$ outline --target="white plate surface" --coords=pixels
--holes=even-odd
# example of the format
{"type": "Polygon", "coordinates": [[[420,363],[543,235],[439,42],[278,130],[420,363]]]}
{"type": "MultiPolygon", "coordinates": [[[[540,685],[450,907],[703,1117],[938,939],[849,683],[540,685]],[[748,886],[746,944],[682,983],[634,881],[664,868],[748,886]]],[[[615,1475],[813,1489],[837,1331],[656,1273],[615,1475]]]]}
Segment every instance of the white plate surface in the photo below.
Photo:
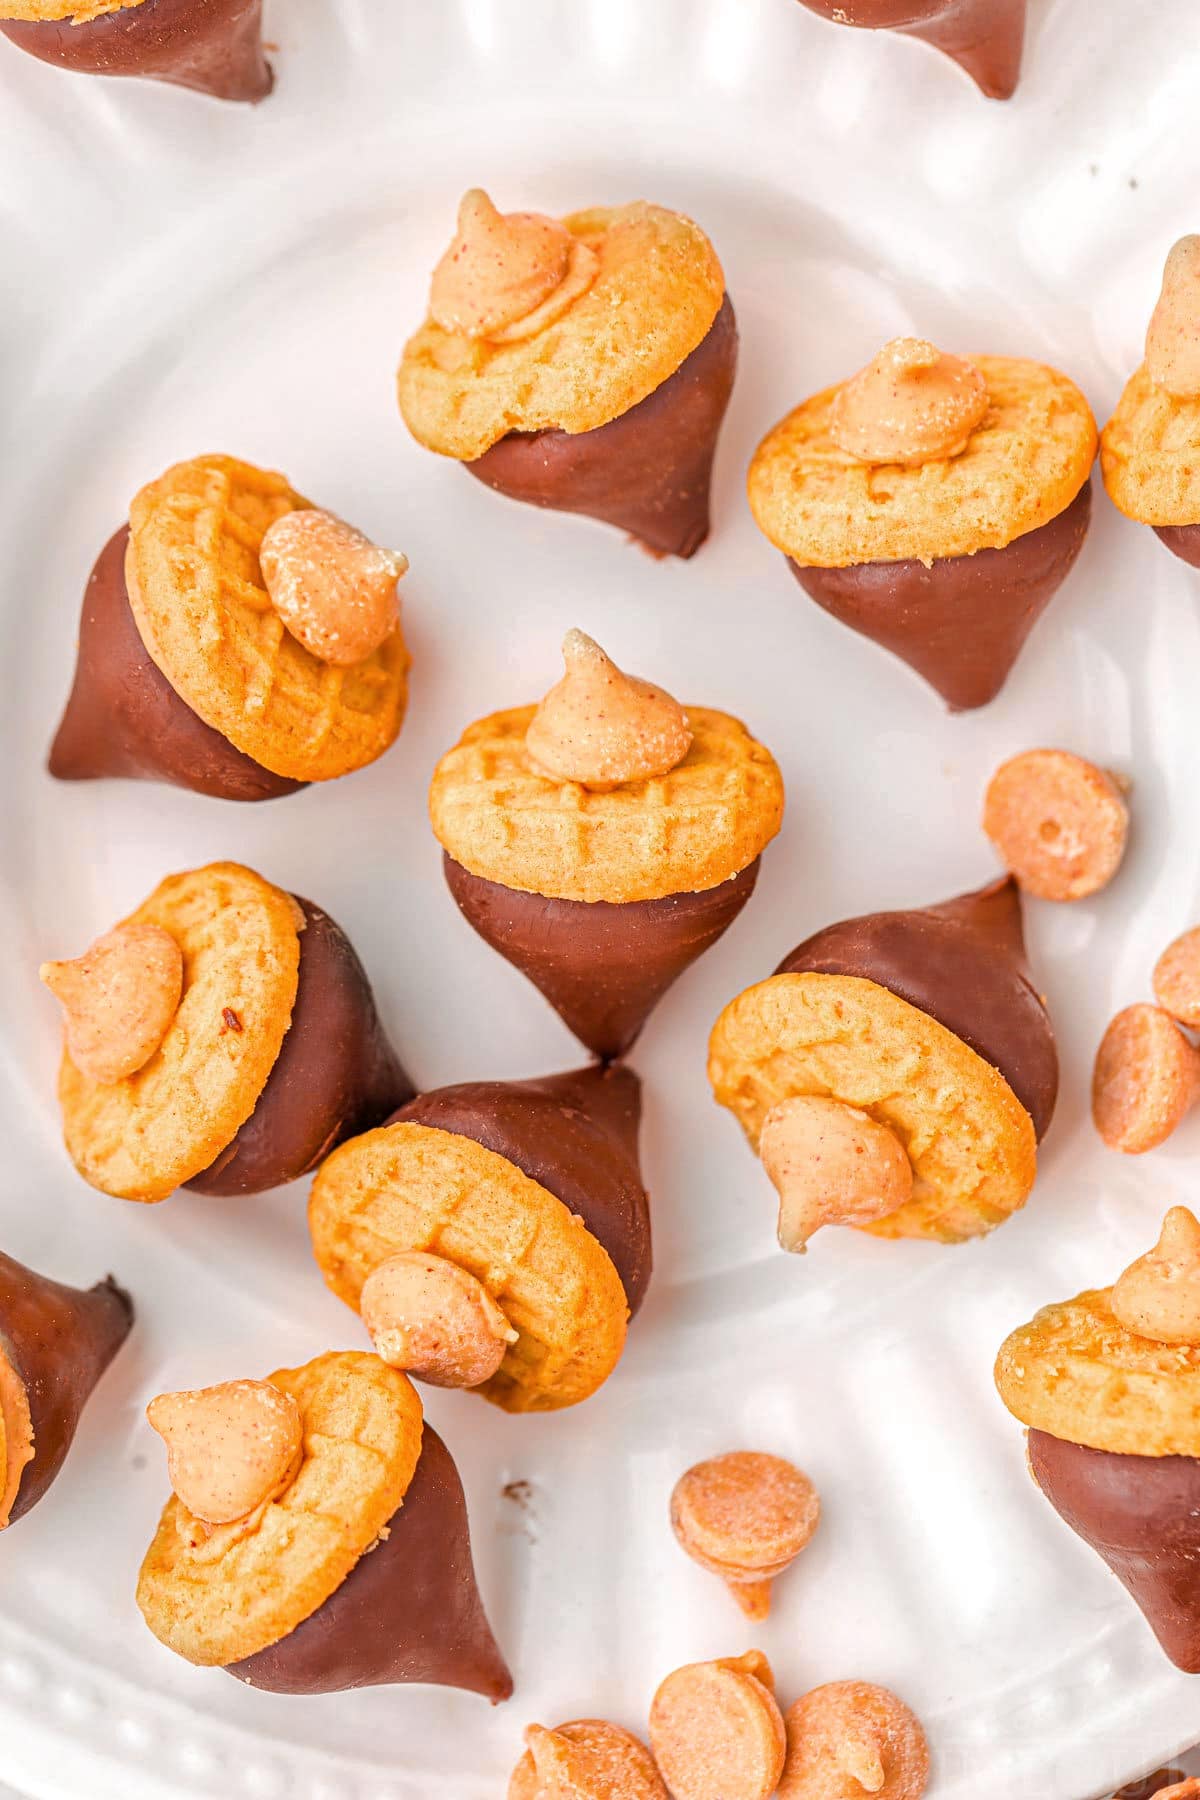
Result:
{"type": "Polygon", "coordinates": [[[1081,1800],[1198,1736],[1200,1688],[1169,1669],[1123,1593],[1037,1497],[989,1375],[999,1340],[1042,1302],[1113,1274],[1149,1240],[1167,1203],[1193,1200],[1200,1120],[1142,1162],[1102,1154],[1086,1116],[1089,1061],[1109,1013],[1146,993],[1156,951],[1200,913],[1195,787],[1200,628],[1197,579],[1098,498],[1084,554],[997,704],[951,720],[914,677],[808,604],[749,520],[741,485],[753,444],[786,408],[909,328],[956,348],[1044,355],[1078,378],[1103,419],[1135,359],[1166,246],[1196,222],[1198,49],[1188,0],[1141,7],[1033,0],[1027,77],[1014,103],[988,106],[952,67],[916,44],[827,27],[786,0],[274,0],[279,89],[261,110],[225,109],[164,88],[65,78],[0,45],[0,566],[3,1062],[0,1243],[24,1260],[83,1283],[112,1268],[136,1295],[140,1325],[96,1397],[54,1495],[0,1545],[0,1774],[38,1797],[138,1800],[478,1800],[501,1794],[525,1723],[602,1712],[641,1728],[655,1683],[678,1662],[762,1644],[786,1701],[818,1681],[858,1675],[894,1685],[927,1721],[936,1754],[935,1800],[1081,1800]],[[170,870],[230,855],[327,904],[358,943],[403,1056],[421,1084],[549,1071],[581,1059],[538,995],[467,930],[443,889],[423,802],[432,762],[480,712],[537,696],[555,676],[558,638],[578,622],[628,666],[745,717],[780,757],[789,817],[744,918],[663,1003],[638,1047],[659,1273],[620,1370],[597,1399],[567,1416],[510,1420],[468,1396],[426,1395],[465,1475],[482,1587],[519,1685],[505,1708],[435,1689],[390,1689],[308,1703],[268,1697],[178,1662],[145,1632],[132,1601],[135,1572],[165,1490],[161,1457],[140,1411],[154,1391],[248,1374],[364,1339],[312,1271],[300,1187],[238,1204],[186,1196],[149,1211],[92,1194],[65,1161],[52,1098],[58,1022],[34,975],[39,958],[79,948],[170,870]],[[987,879],[994,865],[976,822],[985,778],[1004,755],[1044,742],[1065,744],[1131,775],[1136,834],[1120,880],[1093,904],[1028,908],[1031,950],[1060,1034],[1065,1088],[1033,1202],[993,1238],[955,1251],[827,1233],[803,1263],[776,1252],[770,1189],[704,1081],[705,1035],[721,1004],[820,924],[863,910],[935,900],[987,879]],[[262,808],[240,808],[147,785],[51,783],[41,763],[70,675],[81,586],[134,489],[173,460],[216,447],[286,469],[301,488],[412,557],[404,614],[415,661],[411,715],[397,748],[366,773],[262,808]],[[693,564],[652,563],[605,529],[508,505],[409,441],[393,405],[392,372],[463,187],[483,180],[502,203],[559,209],[644,195],[693,212],[719,245],[743,332],[743,361],[718,460],[714,538],[693,564]],[[666,1497],[688,1462],[738,1444],[791,1454],[820,1484],[825,1522],[756,1632],[670,1538],[666,1497]]]}

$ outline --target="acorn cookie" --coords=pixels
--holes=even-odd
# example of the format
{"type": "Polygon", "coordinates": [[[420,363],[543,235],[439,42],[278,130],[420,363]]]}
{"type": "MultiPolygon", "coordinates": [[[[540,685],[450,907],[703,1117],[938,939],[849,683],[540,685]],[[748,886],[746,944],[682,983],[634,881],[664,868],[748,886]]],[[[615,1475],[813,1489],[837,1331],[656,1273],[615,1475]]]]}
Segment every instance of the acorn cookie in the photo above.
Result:
{"type": "Polygon", "coordinates": [[[668,988],[731,925],[754,890],[761,852],[779,830],[783,809],[783,782],[774,760],[737,719],[708,708],[682,708],[665,692],[618,669],[589,637],[571,630],[563,643],[566,674],[539,704],[498,712],[472,725],[436,768],[428,802],[434,831],[443,848],[446,881],[465,918],[488,943],[532,980],[578,1038],[605,1060],[625,1053],[668,988]]]}
{"type": "Polygon", "coordinates": [[[397,583],[408,566],[405,557],[379,548],[333,515],[312,507],[280,476],[224,456],[207,456],[174,466],[134,496],[128,521],[104,547],[85,589],[75,683],[49,756],[50,773],[63,780],[121,777],[162,781],[220,798],[261,801],[352,772],[380,757],[399,733],[406,705],[409,658],[399,622],[397,583]]]}
{"type": "Polygon", "coordinates": [[[888,29],[923,40],[953,60],[970,76],[986,97],[1005,100],[1013,95],[1019,79],[1024,41],[1027,0],[800,0],[809,10],[842,24],[870,29],[888,29]]]}
{"type": "Polygon", "coordinates": [[[141,76],[188,88],[226,101],[259,102],[271,92],[274,77],[262,49],[261,0],[0,0],[0,31],[32,56],[65,69],[112,76],[141,76]]]}
{"type": "Polygon", "coordinates": [[[512,1679],[493,1636],[476,1587],[463,1487],[448,1449],[423,1419],[421,1404],[408,1378],[369,1353],[326,1353],[300,1368],[201,1390],[158,1396],[147,1416],[166,1443],[172,1492],[141,1568],[136,1599],[149,1628],[168,1647],[194,1665],[221,1667],[250,1686],[278,1693],[310,1695],[395,1683],[433,1683],[470,1690],[497,1702],[512,1694],[512,1679]]]}
{"type": "Polygon", "coordinates": [[[314,1253],[328,1287],[361,1315],[384,1360],[437,1385],[478,1388],[485,1398],[511,1412],[555,1410],[585,1400],[610,1375],[624,1347],[627,1320],[639,1307],[652,1267],[649,1210],[638,1163],[640,1081],[629,1069],[615,1065],[529,1081],[465,1083],[418,1096],[383,1126],[342,1146],[322,1164],[313,1185],[308,1213],[314,1253]]]}
{"type": "Polygon", "coordinates": [[[854,1225],[883,1237],[918,1237],[950,1243],[984,1235],[1024,1204],[1035,1181],[1038,1143],[1049,1125],[1057,1095],[1058,1069],[1053,1030],[1025,961],[1019,890],[1009,878],[936,906],[868,915],[831,926],[800,944],[769,978],[733,999],[716,1023],[710,1040],[709,1075],[717,1101],[733,1110],[779,1193],[779,1239],[783,1248],[802,1252],[815,1229],[830,1223],[854,1225]]]}
{"type": "Polygon", "coordinates": [[[996,1385],[1006,1406],[1028,1430],[1028,1466],[1040,1489],[1067,1524],[1100,1555],[1136,1601],[1170,1660],[1188,1673],[1200,1673],[1200,1225],[1186,1207],[1168,1211],[1157,1247],[1131,1265],[1111,1288],[1085,1291],[1071,1300],[1045,1307],[1008,1337],[996,1360],[996,1385]]]}
{"type": "Polygon", "coordinates": [[[64,1006],[66,1039],[58,1084],[67,1149],[84,1180],[108,1194],[143,1202],[162,1201],[179,1186],[219,1195],[256,1193],[304,1175],[337,1143],[385,1118],[414,1091],[382,1029],[366,975],[348,939],[327,913],[235,863],[217,863],[166,878],[140,907],[75,960],[43,964],[40,976],[64,1006]]]}
{"type": "Polygon", "coordinates": [[[0,1530],[22,1517],[41,1499],[60,1472],[89,1396],[130,1332],[134,1317],[131,1299],[110,1277],[86,1291],[62,1285],[0,1253],[0,1530]]]}
{"type": "Polygon", "coordinates": [[[708,535],[710,481],[716,441],[732,388],[739,339],[720,264],[708,238],[688,217],[644,202],[576,213],[560,221],[538,213],[500,214],[484,191],[474,189],[461,202],[456,236],[434,271],[427,320],[405,346],[398,379],[399,406],[412,435],[427,448],[457,460],[493,489],[534,505],[586,515],[621,528],[655,554],[691,557],[708,535]]]}
{"type": "Polygon", "coordinates": [[[1116,507],[1129,518],[1148,525],[1177,557],[1200,568],[1200,235],[1179,239],[1168,256],[1160,295],[1146,335],[1144,361],[1129,380],[1101,437],[1101,467],[1105,486],[1116,507]]]}
{"type": "Polygon", "coordinates": [[[999,692],[1028,635],[1076,560],[1088,526],[1097,429],[1085,397],[1067,377],[1044,365],[1018,358],[948,356],[923,339],[892,340],[858,375],[807,400],[769,433],[753,456],[748,483],[751,509],[762,532],[788,558],[794,577],[823,610],[908,663],[957,711],[983,706],[999,692]]]}

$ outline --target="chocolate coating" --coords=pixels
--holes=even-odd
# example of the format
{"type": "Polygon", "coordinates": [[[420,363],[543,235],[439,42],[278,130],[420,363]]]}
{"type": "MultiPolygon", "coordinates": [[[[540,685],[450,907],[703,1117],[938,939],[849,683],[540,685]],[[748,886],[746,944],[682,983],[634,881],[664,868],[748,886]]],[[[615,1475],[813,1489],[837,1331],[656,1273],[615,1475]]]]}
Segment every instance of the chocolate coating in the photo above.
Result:
{"type": "Polygon", "coordinates": [[[1015,90],[1020,75],[1026,16],[1026,0],[801,0],[811,11],[845,24],[873,29],[892,29],[924,40],[959,64],[988,98],[1007,99],[1015,90]]]}
{"type": "Polygon", "coordinates": [[[477,459],[463,465],[476,477],[509,497],[546,508],[582,514],[622,528],[656,555],[692,556],[709,535],[711,475],[718,433],[733,387],[739,334],[727,295],[709,331],[674,374],[637,405],[602,426],[577,434],[558,430],[509,433],[477,459]]]}
{"type": "Polygon", "coordinates": [[[1011,876],[933,907],[866,915],[835,924],[804,941],[779,965],[776,974],[811,972],[864,978],[878,983],[938,1021],[999,1071],[1029,1113],[1040,1142],[1050,1124],[1057,1096],[1058,1064],[1053,1029],[1026,962],[1019,888],[1011,876]]]}
{"type": "Polygon", "coordinates": [[[447,884],[464,917],[486,942],[530,979],[579,1040],[604,1061],[624,1054],[636,1040],[651,1011],[678,977],[727,930],[751,896],[758,876],[758,858],[733,878],[707,890],[621,904],[564,900],[508,888],[472,874],[444,853],[443,865],[447,884]]]}
{"type": "Polygon", "coordinates": [[[590,1067],[556,1076],[524,1081],[469,1082],[432,1091],[411,1101],[389,1121],[414,1123],[465,1136],[505,1158],[563,1202],[608,1252],[624,1287],[632,1317],[641,1304],[651,1273],[651,1228],[648,1198],[642,1184],[638,1155],[641,1096],[641,1081],[633,1071],[619,1065],[606,1068],[590,1067]]]}
{"type": "Polygon", "coordinates": [[[349,940],[330,916],[311,902],[298,898],[307,926],[299,935],[300,957],[297,992],[292,1018],[278,1057],[252,1115],[210,1167],[185,1184],[191,1190],[214,1195],[258,1193],[309,1173],[339,1142],[378,1125],[415,1092],[380,1024],[368,978],[349,940]]]}
{"type": "Polygon", "coordinates": [[[1045,1496],[1068,1525],[1099,1554],[1135,1600],[1169,1659],[1187,1673],[1200,1673],[1200,1459],[1178,1456],[1152,1457],[1106,1452],[1070,1443],[1038,1430],[1029,1430],[1028,1449],[1031,1472],[1045,1496]]]}
{"type": "Polygon", "coordinates": [[[1200,524],[1165,527],[1154,527],[1155,534],[1173,554],[1193,567],[1200,567],[1200,524]]]}
{"type": "Polygon", "coordinates": [[[24,50],[43,61],[74,71],[113,76],[142,76],[201,92],[222,100],[256,102],[270,94],[274,77],[262,51],[261,0],[143,0],[138,4],[81,23],[0,21],[0,30],[24,50]]]}
{"type": "Polygon", "coordinates": [[[126,524],[109,540],[93,568],[84,594],[75,681],[49,755],[49,772],[60,780],[80,780],[115,777],[161,781],[213,797],[246,801],[270,799],[295,792],[306,783],[275,775],[239,750],[192,711],[149,656],[131,610],[124,569],[129,530],[126,524]]]}
{"type": "Polygon", "coordinates": [[[227,1666],[229,1673],[253,1687],[283,1694],[312,1695],[394,1683],[435,1683],[480,1693],[495,1703],[512,1695],[512,1676],[495,1641],[477,1589],[464,1493],[454,1461],[437,1433],[425,1423],[419,1460],[404,1500],[379,1542],[363,1556],[336,1592],[285,1638],[252,1656],[227,1666]]]}
{"type": "Polygon", "coordinates": [[[23,1471],[9,1522],[15,1522],[41,1499],[61,1469],[90,1393],[130,1332],[134,1315],[130,1298],[110,1277],[85,1291],[54,1282],[0,1252],[0,1345],[25,1389],[33,1431],[34,1457],[23,1471]]]}
{"type": "Polygon", "coordinates": [[[1029,634],[1072,567],[1082,547],[1091,515],[1090,478],[1069,506],[1043,526],[1018,537],[1004,547],[936,560],[928,567],[918,560],[866,563],[828,570],[788,561],[794,575],[813,600],[842,623],[900,657],[941,694],[953,712],[985,706],[1000,691],[1029,634]]]}

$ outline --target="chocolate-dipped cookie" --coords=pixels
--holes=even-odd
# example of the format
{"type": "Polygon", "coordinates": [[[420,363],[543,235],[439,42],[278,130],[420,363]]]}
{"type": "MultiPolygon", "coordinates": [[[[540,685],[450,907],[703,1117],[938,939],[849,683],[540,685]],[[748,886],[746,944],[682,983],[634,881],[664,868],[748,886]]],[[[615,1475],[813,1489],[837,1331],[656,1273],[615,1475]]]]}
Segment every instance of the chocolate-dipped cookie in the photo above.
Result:
{"type": "Polygon", "coordinates": [[[229,101],[258,102],[271,92],[274,76],[263,52],[261,0],[0,0],[0,32],[37,59],[70,70],[101,75],[147,77],[229,101]]]}
{"type": "Polygon", "coordinates": [[[471,190],[461,203],[456,237],[434,272],[427,320],[405,346],[398,379],[399,405],[412,435],[427,448],[461,462],[478,479],[513,498],[543,507],[586,515],[623,529],[656,555],[692,556],[708,535],[711,474],[716,441],[735,377],[738,335],[720,264],[704,232],[683,215],[642,202],[576,213],[560,221],[534,213],[500,214],[482,190],[471,190]]]}
{"type": "Polygon", "coordinates": [[[338,1142],[383,1120],[414,1092],[382,1028],[363,967],[344,933],[322,908],[292,896],[240,864],[219,863],[165,879],[139,908],[76,960],[44,964],[40,973],[65,1008],[65,1044],[58,1085],[67,1149],[83,1178],[106,1193],[141,1202],[162,1201],[179,1186],[217,1195],[257,1193],[308,1173],[338,1142]]]}
{"type": "Polygon", "coordinates": [[[956,711],[981,707],[997,695],[1034,625],[1070,571],[1082,546],[1090,515],[1090,468],[1096,452],[1096,427],[1085,397],[1068,378],[1042,364],[1016,358],[948,356],[919,338],[892,341],[852,380],[811,397],[779,423],[758,446],[749,471],[749,499],[758,527],[787,558],[795,579],[822,609],[908,663],[956,711]]]}
{"type": "Polygon", "coordinates": [[[852,1224],[882,1237],[920,1237],[950,1243],[986,1234],[1024,1204],[1036,1178],[1037,1144],[1051,1121],[1059,1074],[1053,1031],[1025,961],[1019,891],[1009,878],[936,906],[867,915],[828,927],[798,946],[769,978],[744,992],[728,1005],[711,1033],[709,1074],[716,1099],[735,1113],[780,1195],[779,1238],[784,1249],[803,1250],[813,1231],[828,1223],[852,1224]]]}
{"type": "Polygon", "coordinates": [[[50,752],[49,772],[63,781],[115,777],[161,781],[219,798],[262,801],[360,769],[382,755],[400,731],[406,706],[409,659],[399,621],[397,582],[407,568],[406,558],[376,546],[333,515],[311,507],[281,476],[223,456],[208,456],[177,465],[135,495],[128,520],[101,551],[84,594],[75,682],[50,752]]]}
{"type": "Polygon", "coordinates": [[[841,24],[870,29],[887,29],[917,38],[936,48],[964,69],[987,98],[1008,99],[1015,91],[1020,74],[1025,32],[1027,0],[800,0],[811,11],[841,24]]]}
{"type": "Polygon", "coordinates": [[[173,1492],[142,1566],[136,1598],[148,1626],[170,1649],[196,1665],[221,1667],[248,1685],[278,1693],[312,1695],[375,1685],[417,1682],[464,1688],[498,1702],[512,1694],[512,1679],[489,1625],[476,1585],[462,1485],[449,1451],[423,1419],[420,1401],[407,1378],[372,1354],[330,1353],[262,1381],[235,1381],[210,1389],[159,1396],[148,1408],[149,1421],[165,1440],[173,1492]]]}
{"type": "Polygon", "coordinates": [[[1149,526],[1172,553],[1193,567],[1200,567],[1200,235],[1179,239],[1167,258],[1161,292],[1147,331],[1144,361],[1129,380],[1101,436],[1100,455],[1104,483],[1112,501],[1127,517],[1149,526]]]}
{"type": "Polygon", "coordinates": [[[0,1530],[13,1523],[38,1503],[60,1472],[88,1398],[131,1330],[134,1313],[129,1296],[109,1277],[86,1291],[62,1285],[0,1253],[0,1530]]]}
{"type": "Polygon", "coordinates": [[[623,1350],[627,1320],[640,1304],[652,1266],[649,1211],[638,1162],[640,1081],[629,1069],[613,1065],[528,1081],[465,1083],[418,1096],[381,1127],[345,1144],[324,1162],[313,1184],[308,1214],[314,1254],[329,1288],[362,1316],[378,1351],[388,1362],[437,1385],[474,1388],[509,1412],[554,1410],[586,1399],[608,1377],[623,1350]]]}
{"type": "Polygon", "coordinates": [[[663,691],[621,672],[584,633],[571,631],[563,644],[566,675],[538,706],[517,707],[477,721],[436,767],[429,809],[450,890],[470,925],[535,984],[577,1037],[603,1060],[625,1054],[666,989],[731,925],[754,890],[760,854],[779,829],[783,808],[782,776],[769,752],[734,717],[706,708],[682,708],[663,691]]]}
{"type": "Polygon", "coordinates": [[[1170,1660],[1188,1673],[1200,1673],[1200,1225],[1186,1207],[1169,1210],[1156,1249],[1132,1264],[1111,1288],[1084,1291],[1069,1301],[1047,1306],[1007,1338],[996,1363],[996,1383],[1003,1402],[1028,1431],[1028,1460],[1033,1478],[1064,1521],[1098,1553],[1136,1601],[1170,1660]]]}

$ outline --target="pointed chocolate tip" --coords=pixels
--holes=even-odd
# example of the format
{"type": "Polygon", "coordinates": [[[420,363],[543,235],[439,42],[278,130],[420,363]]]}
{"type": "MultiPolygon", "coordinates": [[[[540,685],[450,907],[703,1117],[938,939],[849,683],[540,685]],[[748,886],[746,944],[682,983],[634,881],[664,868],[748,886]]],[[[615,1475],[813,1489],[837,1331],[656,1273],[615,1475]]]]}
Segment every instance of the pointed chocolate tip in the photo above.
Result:
{"type": "Polygon", "coordinates": [[[62,68],[95,75],[143,77],[187,88],[221,100],[256,104],[271,92],[275,81],[262,44],[261,0],[145,0],[84,21],[0,22],[0,30],[27,53],[62,68]]]}
{"type": "Polygon", "coordinates": [[[1028,0],[801,0],[810,10],[842,23],[874,29],[890,29],[925,40],[963,68],[987,98],[1008,99],[1015,90],[1020,75],[1028,0]]]}
{"type": "Polygon", "coordinates": [[[999,952],[1018,960],[1023,970],[1027,970],[1022,901],[1019,885],[1012,875],[1005,875],[975,890],[970,891],[927,909],[937,916],[958,922],[972,930],[999,952]]]}

